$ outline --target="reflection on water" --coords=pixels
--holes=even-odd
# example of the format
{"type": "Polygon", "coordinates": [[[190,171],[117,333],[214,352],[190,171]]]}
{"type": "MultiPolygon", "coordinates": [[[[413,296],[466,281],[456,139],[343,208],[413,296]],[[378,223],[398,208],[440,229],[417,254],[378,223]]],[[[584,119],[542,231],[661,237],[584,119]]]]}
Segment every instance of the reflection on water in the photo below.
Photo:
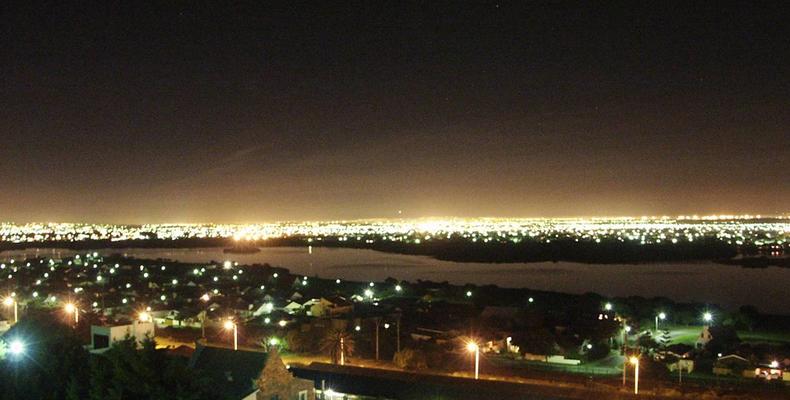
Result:
{"type": "MultiPolygon", "coordinates": [[[[293,272],[306,275],[353,280],[382,280],[388,277],[413,281],[419,279],[458,283],[493,284],[505,287],[526,287],[534,289],[575,293],[595,292],[609,296],[626,296],[637,295],[647,297],[661,296],[680,301],[697,301],[719,304],[730,308],[750,303],[765,312],[790,314],[790,297],[786,295],[790,282],[790,269],[772,267],[764,269],[750,269],[707,262],[697,263],[675,263],[636,265],[595,265],[564,262],[557,263],[499,264],[446,262],[423,256],[390,254],[368,250],[313,247],[310,253],[307,248],[281,247],[277,248],[262,248],[261,252],[252,254],[224,254],[221,248],[181,249],[112,249],[96,250],[103,254],[122,253],[128,256],[153,259],[164,258],[186,262],[202,262],[231,260],[243,263],[267,263],[288,268],[293,272]]],[[[32,256],[61,257],[72,255],[74,251],[54,249],[30,249],[23,251],[3,252],[0,258],[32,256]]]]}

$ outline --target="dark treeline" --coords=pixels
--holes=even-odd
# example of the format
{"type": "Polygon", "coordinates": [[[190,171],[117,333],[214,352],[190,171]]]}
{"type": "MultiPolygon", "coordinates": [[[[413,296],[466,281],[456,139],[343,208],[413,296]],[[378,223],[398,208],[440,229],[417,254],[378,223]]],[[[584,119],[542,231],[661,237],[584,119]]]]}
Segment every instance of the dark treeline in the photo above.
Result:
{"type": "Polygon", "coordinates": [[[119,341],[103,354],[91,354],[82,346],[83,340],[69,326],[60,322],[58,316],[53,311],[30,309],[20,321],[0,337],[0,343],[22,338],[26,345],[24,353],[17,356],[0,351],[0,399],[29,400],[96,400],[100,399],[181,400],[223,399],[216,390],[223,382],[209,382],[201,372],[187,368],[187,359],[169,356],[166,350],[157,350],[152,340],[143,341],[142,349],[138,349],[133,338],[119,341]]]}
{"type": "Polygon", "coordinates": [[[276,239],[259,243],[264,246],[303,246],[309,244],[314,246],[356,248],[370,249],[385,252],[415,255],[424,255],[447,261],[500,263],[519,262],[568,261],[586,263],[637,263],[673,261],[720,260],[731,259],[739,253],[734,245],[714,239],[706,239],[693,242],[650,244],[643,245],[635,242],[622,242],[618,240],[603,240],[599,243],[592,241],[576,241],[572,239],[557,239],[548,243],[525,239],[521,242],[503,241],[475,242],[464,238],[434,239],[417,243],[401,241],[376,240],[372,243],[367,243],[364,237],[358,240],[339,241],[335,238],[326,238],[308,243],[306,238],[290,238],[276,239]]]}
{"type": "MultiPolygon", "coordinates": [[[[306,236],[270,239],[254,242],[256,246],[270,247],[311,245],[315,246],[369,249],[385,252],[413,255],[424,255],[447,261],[500,263],[511,262],[529,262],[562,261],[605,264],[610,263],[635,263],[710,260],[728,260],[739,254],[736,246],[712,238],[680,243],[641,244],[637,242],[623,242],[615,239],[603,240],[599,243],[587,240],[578,242],[572,239],[556,239],[548,243],[527,239],[517,243],[510,241],[473,241],[465,238],[433,239],[417,243],[406,241],[390,241],[375,237],[351,238],[343,242],[332,236],[310,241],[306,236]]],[[[222,238],[191,238],[178,240],[156,239],[118,241],[100,240],[90,240],[74,242],[61,242],[51,241],[36,243],[0,243],[0,250],[23,249],[27,247],[60,248],[79,250],[106,248],[181,248],[234,246],[236,242],[222,238]]]]}

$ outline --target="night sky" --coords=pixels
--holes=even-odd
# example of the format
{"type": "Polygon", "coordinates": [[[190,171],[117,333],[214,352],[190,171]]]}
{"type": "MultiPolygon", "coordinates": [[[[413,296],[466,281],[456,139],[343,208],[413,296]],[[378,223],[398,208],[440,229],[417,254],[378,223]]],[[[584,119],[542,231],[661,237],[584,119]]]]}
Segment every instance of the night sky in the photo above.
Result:
{"type": "Polygon", "coordinates": [[[617,8],[537,3],[350,3],[334,8],[299,5],[215,6],[202,2],[164,1],[158,6],[125,5],[112,1],[80,6],[4,2],[0,32],[0,221],[127,222],[256,222],[282,220],[442,216],[504,216],[525,217],[739,213],[777,214],[790,211],[790,15],[780,2],[724,6],[718,2],[661,2],[660,8],[645,8],[637,3],[617,8]]]}

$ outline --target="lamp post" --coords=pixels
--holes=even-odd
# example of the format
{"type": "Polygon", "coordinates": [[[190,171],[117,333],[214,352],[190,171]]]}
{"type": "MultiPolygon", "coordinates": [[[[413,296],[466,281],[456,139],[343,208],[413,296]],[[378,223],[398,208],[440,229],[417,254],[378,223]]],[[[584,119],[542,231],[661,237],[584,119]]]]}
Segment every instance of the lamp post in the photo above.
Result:
{"type": "Polygon", "coordinates": [[[206,335],[205,334],[205,320],[207,316],[207,312],[208,302],[210,299],[210,297],[208,293],[206,293],[202,295],[200,299],[203,301],[204,305],[203,315],[201,319],[201,325],[202,335],[201,337],[205,339],[206,335]]]}
{"type": "Polygon", "coordinates": [[[340,348],[340,364],[341,366],[345,365],[345,348],[344,337],[342,336],[341,335],[339,344],[340,348]]]}
{"type": "Polygon", "coordinates": [[[627,357],[625,357],[627,352],[627,333],[631,330],[630,326],[624,324],[623,333],[623,353],[624,357],[623,366],[623,370],[622,385],[625,386],[626,382],[627,357]]]}
{"type": "Polygon", "coordinates": [[[67,303],[64,308],[65,312],[69,314],[74,314],[75,327],[79,322],[79,310],[75,304],[71,303],[67,303]]]}
{"type": "Polygon", "coordinates": [[[639,358],[635,356],[630,357],[630,363],[635,366],[635,371],[634,390],[634,394],[638,394],[639,372],[639,358]]]}
{"type": "Polygon", "coordinates": [[[659,323],[660,319],[662,322],[666,317],[666,313],[662,312],[660,312],[657,316],[656,314],[655,320],[656,332],[658,332],[659,328],[659,323]]]}
{"type": "Polygon", "coordinates": [[[6,297],[3,301],[3,304],[8,307],[13,306],[14,308],[14,323],[16,324],[18,321],[18,303],[14,298],[9,296],[10,297],[6,297]]]}
{"type": "Polygon", "coordinates": [[[375,357],[376,361],[378,361],[380,357],[379,356],[379,333],[381,322],[381,318],[377,317],[374,319],[375,327],[375,357]]]}
{"type": "Polygon", "coordinates": [[[475,380],[479,379],[479,345],[474,342],[469,342],[467,345],[467,349],[469,352],[473,352],[475,357],[475,380]]]}
{"type": "Polygon", "coordinates": [[[229,320],[224,323],[224,328],[227,330],[233,330],[233,336],[234,350],[238,350],[238,342],[237,325],[234,321],[230,320],[229,320]]]}
{"type": "Polygon", "coordinates": [[[703,315],[703,320],[705,323],[709,323],[713,320],[713,316],[711,312],[705,312],[703,315]]]}
{"type": "Polygon", "coordinates": [[[396,332],[396,342],[397,352],[400,352],[401,348],[400,331],[401,320],[401,316],[399,313],[397,317],[396,332]]]}

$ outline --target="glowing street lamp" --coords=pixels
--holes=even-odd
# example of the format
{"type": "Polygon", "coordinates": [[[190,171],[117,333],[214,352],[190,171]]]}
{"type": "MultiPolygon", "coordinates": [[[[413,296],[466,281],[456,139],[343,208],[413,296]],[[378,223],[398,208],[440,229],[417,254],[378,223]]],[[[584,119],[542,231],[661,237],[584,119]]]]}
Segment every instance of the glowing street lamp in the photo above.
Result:
{"type": "Polygon", "coordinates": [[[711,312],[705,312],[703,315],[703,320],[704,322],[709,323],[713,320],[713,316],[711,312]]]}
{"type": "Polygon", "coordinates": [[[10,297],[6,297],[3,301],[3,305],[7,307],[9,307],[13,306],[14,308],[14,323],[18,323],[18,304],[16,300],[12,297],[8,296],[10,297]]]}
{"type": "Polygon", "coordinates": [[[14,339],[16,340],[12,340],[9,344],[9,348],[8,349],[9,353],[15,356],[19,356],[25,352],[25,343],[18,339],[14,339]]]}
{"type": "MultiPolygon", "coordinates": [[[[631,330],[631,327],[625,324],[625,320],[623,320],[624,327],[622,331],[623,339],[623,354],[626,354],[628,347],[628,334],[631,330]]],[[[623,364],[623,370],[622,385],[625,386],[626,382],[626,369],[627,365],[626,364],[628,360],[624,359],[623,364]]]]}
{"type": "Polygon", "coordinates": [[[656,315],[655,319],[656,333],[659,329],[659,321],[662,321],[666,319],[666,313],[662,312],[661,312],[657,315],[656,315]]]}
{"type": "Polygon", "coordinates": [[[68,314],[74,314],[75,322],[76,326],[79,322],[79,310],[75,304],[71,303],[67,303],[64,307],[64,311],[68,314]]]}
{"type": "Polygon", "coordinates": [[[607,302],[604,307],[605,310],[607,311],[611,311],[613,309],[613,305],[612,304],[607,302]]]}
{"type": "Polygon", "coordinates": [[[474,353],[475,357],[475,380],[479,379],[479,347],[477,343],[473,342],[469,342],[466,347],[467,351],[472,352],[474,353]]]}
{"type": "Polygon", "coordinates": [[[631,356],[629,361],[635,368],[634,392],[634,394],[638,394],[639,372],[639,358],[635,356],[631,356]]]}
{"type": "Polygon", "coordinates": [[[233,334],[234,350],[238,350],[238,338],[237,325],[234,321],[229,319],[224,324],[224,328],[227,330],[232,330],[233,334]]]}
{"type": "Polygon", "coordinates": [[[151,316],[148,312],[144,311],[139,313],[138,318],[140,322],[148,322],[151,320],[151,316]]]}

